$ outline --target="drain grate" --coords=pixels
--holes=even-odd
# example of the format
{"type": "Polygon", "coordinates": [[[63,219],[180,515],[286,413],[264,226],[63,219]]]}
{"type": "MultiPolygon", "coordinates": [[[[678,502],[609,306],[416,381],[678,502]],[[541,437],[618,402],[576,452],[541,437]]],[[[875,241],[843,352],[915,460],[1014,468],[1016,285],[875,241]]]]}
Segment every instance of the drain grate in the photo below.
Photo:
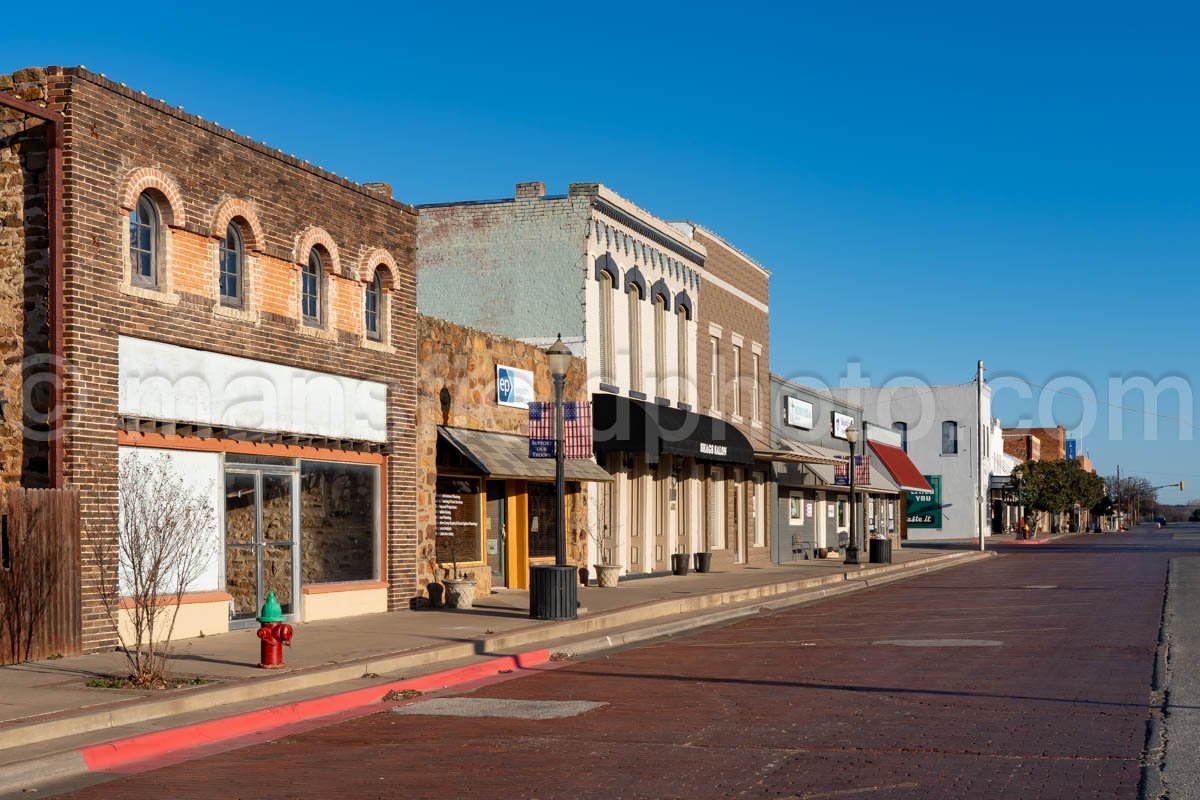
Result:
{"type": "Polygon", "coordinates": [[[487,698],[439,698],[391,709],[392,713],[400,715],[416,715],[470,717],[491,717],[536,720],[558,719],[578,716],[607,704],[602,702],[576,701],[519,700],[487,698]]]}

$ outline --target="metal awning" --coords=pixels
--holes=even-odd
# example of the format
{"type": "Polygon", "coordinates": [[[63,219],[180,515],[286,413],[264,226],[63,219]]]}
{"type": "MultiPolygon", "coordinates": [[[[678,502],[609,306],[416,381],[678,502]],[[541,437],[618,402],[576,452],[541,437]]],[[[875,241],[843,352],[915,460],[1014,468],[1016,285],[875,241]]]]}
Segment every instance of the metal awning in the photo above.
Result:
{"type": "MultiPolygon", "coordinates": [[[[856,491],[878,492],[899,494],[899,487],[887,477],[883,473],[877,464],[871,463],[870,481],[867,485],[856,484],[856,491]]],[[[805,465],[808,470],[812,472],[819,482],[824,488],[841,491],[848,491],[849,487],[845,485],[837,485],[834,481],[834,466],[825,464],[810,464],[805,465]]]]}
{"type": "MultiPolygon", "coordinates": [[[[490,477],[550,481],[555,480],[555,459],[529,459],[528,436],[438,426],[439,440],[451,447],[482,473],[490,477]]],[[[612,480],[612,476],[590,459],[566,459],[565,464],[565,479],[573,481],[607,482],[612,480]]]]}
{"type": "Polygon", "coordinates": [[[779,450],[774,452],[780,453],[782,457],[772,459],[783,462],[812,464],[835,465],[845,463],[848,459],[848,453],[840,453],[830,448],[788,439],[782,439],[780,443],[784,446],[779,450]]]}

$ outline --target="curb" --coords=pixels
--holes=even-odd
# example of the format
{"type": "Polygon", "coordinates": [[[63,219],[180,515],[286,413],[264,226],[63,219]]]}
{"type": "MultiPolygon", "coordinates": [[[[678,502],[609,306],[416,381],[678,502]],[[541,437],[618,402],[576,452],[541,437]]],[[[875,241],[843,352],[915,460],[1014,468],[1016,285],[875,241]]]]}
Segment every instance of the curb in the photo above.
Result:
{"type": "Polygon", "coordinates": [[[364,709],[379,704],[389,691],[413,690],[423,692],[448,688],[492,677],[504,672],[528,669],[548,663],[551,657],[550,650],[541,649],[416,677],[204,721],[87,746],[0,768],[0,793],[18,791],[34,782],[41,784],[93,772],[120,772],[137,762],[235,739],[252,734],[260,734],[315,719],[364,709]]]}

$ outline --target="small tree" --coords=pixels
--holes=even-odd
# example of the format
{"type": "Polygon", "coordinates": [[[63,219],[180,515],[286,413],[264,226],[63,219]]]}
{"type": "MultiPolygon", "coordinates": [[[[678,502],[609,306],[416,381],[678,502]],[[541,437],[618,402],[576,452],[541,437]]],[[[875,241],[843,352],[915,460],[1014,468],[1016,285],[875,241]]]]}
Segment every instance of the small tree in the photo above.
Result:
{"type": "Polygon", "coordinates": [[[135,451],[123,457],[119,466],[118,533],[115,551],[109,543],[93,542],[93,555],[100,572],[100,596],[107,614],[118,631],[119,642],[130,664],[132,682],[137,686],[164,687],[168,679],[167,662],[177,614],[184,593],[203,573],[213,558],[210,534],[215,522],[215,511],[207,494],[187,484],[166,455],[145,456],[135,451]],[[123,600],[129,615],[128,631],[121,624],[123,600]]]}

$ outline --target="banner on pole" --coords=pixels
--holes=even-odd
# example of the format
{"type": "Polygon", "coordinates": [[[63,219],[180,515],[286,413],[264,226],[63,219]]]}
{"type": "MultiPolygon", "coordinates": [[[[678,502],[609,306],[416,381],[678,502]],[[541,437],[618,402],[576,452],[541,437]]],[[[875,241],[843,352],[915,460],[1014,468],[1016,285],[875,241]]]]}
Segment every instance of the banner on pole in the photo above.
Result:
{"type": "MultiPolygon", "coordinates": [[[[564,439],[564,457],[568,459],[590,459],[593,454],[592,445],[593,441],[591,401],[572,401],[563,403],[564,439]]],[[[556,415],[554,403],[535,401],[529,403],[529,458],[555,458],[556,415]]]]}

